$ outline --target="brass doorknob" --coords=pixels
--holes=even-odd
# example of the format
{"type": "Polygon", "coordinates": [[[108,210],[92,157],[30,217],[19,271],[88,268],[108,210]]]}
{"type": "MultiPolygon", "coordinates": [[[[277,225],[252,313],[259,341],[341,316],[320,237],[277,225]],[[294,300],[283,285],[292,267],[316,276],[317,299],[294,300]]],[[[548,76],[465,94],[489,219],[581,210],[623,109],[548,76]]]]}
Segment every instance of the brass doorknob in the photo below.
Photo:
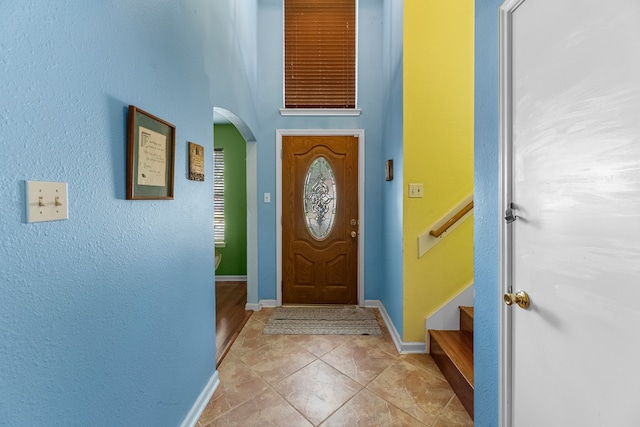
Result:
{"type": "Polygon", "coordinates": [[[350,234],[352,238],[355,238],[357,235],[358,234],[354,231],[350,231],[352,232],[350,234]]]}
{"type": "Polygon", "coordinates": [[[515,303],[520,307],[524,309],[528,308],[530,304],[530,298],[528,294],[524,291],[518,291],[514,294],[510,293],[505,293],[503,298],[506,305],[510,306],[515,303]]]}

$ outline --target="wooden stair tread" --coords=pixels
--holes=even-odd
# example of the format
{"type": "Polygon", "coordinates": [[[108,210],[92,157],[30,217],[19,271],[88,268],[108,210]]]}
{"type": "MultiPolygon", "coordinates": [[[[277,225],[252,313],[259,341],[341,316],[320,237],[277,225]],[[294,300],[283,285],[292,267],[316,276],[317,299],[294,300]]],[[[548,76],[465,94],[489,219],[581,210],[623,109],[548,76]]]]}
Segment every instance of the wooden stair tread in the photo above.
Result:
{"type": "Polygon", "coordinates": [[[436,352],[432,351],[432,357],[438,354],[438,346],[444,354],[448,357],[462,375],[472,389],[474,385],[473,358],[473,345],[467,334],[461,331],[450,331],[430,330],[429,333],[432,341],[437,342],[436,352]]]}

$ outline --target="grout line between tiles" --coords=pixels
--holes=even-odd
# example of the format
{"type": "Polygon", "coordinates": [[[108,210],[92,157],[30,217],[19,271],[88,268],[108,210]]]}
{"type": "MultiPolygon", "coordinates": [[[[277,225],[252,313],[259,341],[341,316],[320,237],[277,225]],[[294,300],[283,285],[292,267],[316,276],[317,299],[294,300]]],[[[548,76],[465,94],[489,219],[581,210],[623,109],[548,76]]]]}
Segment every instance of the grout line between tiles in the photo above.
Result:
{"type": "Polygon", "coordinates": [[[315,424],[310,420],[299,410],[283,395],[271,385],[269,383],[269,386],[273,392],[280,396],[286,403],[289,406],[296,412],[302,416],[306,421],[315,426],[317,425],[315,424]]]}
{"type": "Polygon", "coordinates": [[[447,403],[438,414],[436,418],[431,426],[432,427],[436,425],[444,413],[446,409],[452,402],[456,396],[455,393],[454,393],[447,403]]]}
{"type": "Polygon", "coordinates": [[[377,393],[373,390],[366,387],[362,387],[364,388],[357,393],[359,393],[363,390],[365,389],[396,409],[407,415],[414,420],[423,425],[426,426],[426,424],[409,413],[403,409],[399,407],[393,403],[389,401],[382,396],[377,393]]]}

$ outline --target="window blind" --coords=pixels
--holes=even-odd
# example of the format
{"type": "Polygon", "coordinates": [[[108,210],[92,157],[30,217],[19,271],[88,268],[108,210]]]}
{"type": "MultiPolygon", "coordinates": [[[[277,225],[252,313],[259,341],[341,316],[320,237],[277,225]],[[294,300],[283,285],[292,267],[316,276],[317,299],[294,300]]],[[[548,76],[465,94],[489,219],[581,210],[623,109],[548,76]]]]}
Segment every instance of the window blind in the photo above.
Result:
{"type": "Polygon", "coordinates": [[[356,0],[284,0],[284,24],[285,56],[284,63],[285,85],[285,108],[356,108],[356,0]]]}
{"type": "Polygon", "coordinates": [[[215,148],[214,151],[214,240],[218,243],[223,243],[225,240],[225,224],[224,201],[224,153],[222,148],[215,148]]]}

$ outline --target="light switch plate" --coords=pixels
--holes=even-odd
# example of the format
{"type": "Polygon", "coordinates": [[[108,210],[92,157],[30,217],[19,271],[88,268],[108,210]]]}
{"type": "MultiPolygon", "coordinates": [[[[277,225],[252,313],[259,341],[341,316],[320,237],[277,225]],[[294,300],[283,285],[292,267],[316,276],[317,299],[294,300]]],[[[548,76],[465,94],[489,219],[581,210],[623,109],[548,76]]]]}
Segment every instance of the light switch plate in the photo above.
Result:
{"type": "Polygon", "coordinates": [[[68,200],[67,183],[63,182],[26,181],[26,202],[27,222],[38,222],[62,220],[68,219],[68,200]]]}
{"type": "Polygon", "coordinates": [[[269,193],[264,193],[264,203],[270,203],[271,201],[271,194],[269,193]]]}
{"type": "Polygon", "coordinates": [[[409,197],[412,198],[422,198],[423,196],[423,184],[419,183],[410,183],[409,186],[409,197]]]}

